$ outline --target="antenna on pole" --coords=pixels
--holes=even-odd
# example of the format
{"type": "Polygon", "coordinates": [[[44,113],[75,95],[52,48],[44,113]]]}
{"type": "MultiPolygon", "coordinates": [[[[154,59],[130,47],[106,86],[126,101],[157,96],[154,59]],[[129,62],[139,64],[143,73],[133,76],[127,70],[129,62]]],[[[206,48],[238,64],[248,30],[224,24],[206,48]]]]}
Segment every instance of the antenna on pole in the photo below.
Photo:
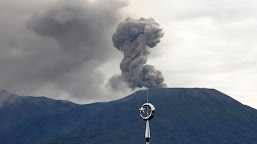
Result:
{"type": "Polygon", "coordinates": [[[155,112],[155,108],[152,104],[148,102],[149,98],[148,100],[148,89],[146,90],[147,92],[147,103],[143,104],[141,108],[139,109],[140,113],[140,117],[144,120],[146,121],[145,137],[146,143],[146,144],[150,144],[150,126],[149,122],[154,116],[155,112]],[[142,114],[145,113],[145,109],[147,109],[147,116],[143,116],[142,114]],[[150,108],[150,115],[148,109],[150,108]]]}
{"type": "MultiPolygon", "coordinates": [[[[149,103],[148,92],[148,88],[147,91],[147,103],[149,103]]],[[[149,113],[149,107],[147,105],[147,116],[149,113]]]]}
{"type": "Polygon", "coordinates": [[[149,102],[148,95],[148,88],[147,91],[147,104],[149,102]]]}

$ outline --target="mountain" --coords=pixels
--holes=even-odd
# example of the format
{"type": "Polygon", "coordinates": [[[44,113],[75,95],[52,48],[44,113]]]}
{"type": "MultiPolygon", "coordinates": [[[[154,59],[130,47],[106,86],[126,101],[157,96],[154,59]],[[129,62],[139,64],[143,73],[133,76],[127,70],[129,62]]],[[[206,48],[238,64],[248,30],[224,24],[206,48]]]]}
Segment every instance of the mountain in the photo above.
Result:
{"type": "MultiPolygon", "coordinates": [[[[79,105],[67,101],[55,100],[44,97],[21,96],[11,93],[7,91],[1,90],[0,93],[0,144],[15,144],[22,143],[26,144],[33,143],[36,141],[53,136],[57,134],[69,131],[68,128],[58,124],[59,122],[57,116],[54,121],[49,122],[45,120],[53,115],[57,115],[61,113],[70,109],[78,107],[79,105]],[[64,129],[55,129],[59,127],[64,129]]],[[[72,129],[78,126],[76,125],[72,129]]]]}
{"type": "MultiPolygon", "coordinates": [[[[224,94],[218,91],[211,89],[200,89],[196,88],[192,89],[178,88],[169,88],[165,89],[153,89],[149,90],[149,100],[156,108],[156,115],[154,119],[150,121],[151,135],[151,143],[164,144],[188,144],[210,144],[214,143],[225,144],[256,144],[257,140],[257,110],[244,105],[224,94]]],[[[139,91],[125,98],[100,105],[103,110],[96,111],[94,116],[90,116],[86,121],[77,128],[69,133],[57,136],[41,142],[40,144],[72,144],[76,143],[91,144],[99,144],[103,143],[108,144],[124,143],[126,144],[145,143],[144,137],[145,123],[144,121],[140,119],[138,110],[141,105],[146,102],[146,91],[139,91]]]]}
{"type": "MultiPolygon", "coordinates": [[[[54,100],[44,97],[23,97],[4,92],[0,93],[0,143],[7,144],[28,144],[32,143],[47,144],[99,144],[103,143],[110,144],[123,143],[127,144],[138,143],[145,143],[144,137],[145,123],[139,116],[139,109],[142,104],[146,102],[146,91],[141,90],[127,97],[115,101],[82,105],[78,105],[70,102],[54,100]],[[1,99],[5,99],[4,105],[3,103],[1,99]]],[[[149,101],[156,107],[156,116],[150,121],[151,135],[151,143],[165,144],[169,143],[184,144],[188,143],[193,144],[210,144],[214,143],[225,144],[255,144],[257,140],[257,110],[242,104],[228,96],[220,92],[213,89],[208,89],[194,88],[190,89],[184,88],[162,88],[158,89],[149,89],[149,101]]]]}

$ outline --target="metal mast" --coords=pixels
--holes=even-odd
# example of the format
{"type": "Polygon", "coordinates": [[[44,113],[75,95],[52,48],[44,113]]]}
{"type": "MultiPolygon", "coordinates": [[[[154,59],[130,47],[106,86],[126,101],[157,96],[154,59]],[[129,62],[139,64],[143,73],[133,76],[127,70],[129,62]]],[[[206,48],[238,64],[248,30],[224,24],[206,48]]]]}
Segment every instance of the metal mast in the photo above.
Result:
{"type": "MultiPolygon", "coordinates": [[[[150,129],[149,120],[146,121],[146,125],[145,136],[146,144],[150,144],[150,129]]],[[[148,88],[147,91],[147,104],[149,101],[148,92],[148,88]]],[[[147,105],[147,117],[149,114],[149,109],[147,105]]]]}
{"type": "Polygon", "coordinates": [[[150,144],[150,126],[149,122],[154,116],[155,112],[155,108],[152,104],[148,102],[149,98],[148,100],[148,88],[147,91],[147,103],[143,104],[141,108],[139,109],[141,118],[146,121],[145,137],[146,143],[146,144],[150,144]],[[147,116],[143,116],[142,113],[145,113],[145,107],[147,110],[147,116]],[[149,110],[148,110],[150,107],[150,113],[149,115],[149,110]]]}

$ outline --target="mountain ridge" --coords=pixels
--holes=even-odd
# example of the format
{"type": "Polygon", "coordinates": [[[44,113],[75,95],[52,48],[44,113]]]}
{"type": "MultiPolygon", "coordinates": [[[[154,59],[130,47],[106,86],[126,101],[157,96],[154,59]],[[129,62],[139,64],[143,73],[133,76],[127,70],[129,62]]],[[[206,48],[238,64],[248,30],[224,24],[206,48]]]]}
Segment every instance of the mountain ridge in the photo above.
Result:
{"type": "MultiPolygon", "coordinates": [[[[150,122],[151,132],[151,143],[156,143],[160,144],[169,143],[230,143],[236,144],[247,143],[253,144],[257,139],[257,110],[244,105],[230,97],[214,89],[198,88],[159,88],[157,89],[149,89],[149,100],[156,108],[156,117],[150,122]]],[[[45,98],[53,107],[40,111],[41,115],[37,114],[16,123],[0,134],[0,143],[17,144],[30,144],[34,143],[45,144],[74,144],[72,143],[98,144],[103,142],[112,144],[121,142],[126,143],[144,143],[144,136],[145,122],[140,119],[138,110],[141,105],[146,102],[146,90],[140,90],[126,97],[108,102],[100,102],[81,105],[77,104],[65,105],[60,102],[56,103],[49,99],[45,98]],[[60,107],[59,111],[49,114],[44,112],[53,111],[56,107],[60,107]]],[[[36,105],[28,105],[33,107],[36,105]]],[[[45,99],[38,99],[43,101],[45,99]]],[[[36,104],[43,104],[41,102],[36,104]]],[[[32,96],[30,99],[34,99],[32,96]]]]}
{"type": "MultiPolygon", "coordinates": [[[[246,107],[237,101],[222,93],[213,89],[201,89],[197,88],[193,89],[175,88],[170,89],[149,89],[149,96],[150,102],[154,104],[156,108],[156,117],[151,121],[152,143],[235,143],[254,143],[257,139],[256,135],[257,133],[257,110],[246,107]]],[[[145,124],[140,118],[137,110],[146,100],[146,91],[139,91],[131,95],[122,99],[108,103],[109,105],[100,112],[104,120],[97,116],[90,119],[71,132],[41,142],[41,144],[67,144],[76,143],[95,144],[104,142],[107,143],[144,143],[144,138],[143,137],[145,124]]]]}

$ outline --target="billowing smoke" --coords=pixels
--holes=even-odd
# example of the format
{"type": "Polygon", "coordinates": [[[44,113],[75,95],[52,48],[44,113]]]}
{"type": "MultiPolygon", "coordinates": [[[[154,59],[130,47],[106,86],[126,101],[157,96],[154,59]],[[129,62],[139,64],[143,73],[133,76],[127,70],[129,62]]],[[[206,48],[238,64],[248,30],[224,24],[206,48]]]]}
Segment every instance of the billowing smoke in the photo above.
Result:
{"type": "Polygon", "coordinates": [[[53,98],[87,102],[103,100],[106,100],[109,95],[104,87],[105,75],[98,67],[115,56],[115,50],[110,39],[113,30],[122,18],[122,13],[121,9],[128,5],[127,0],[70,0],[49,0],[42,2],[41,1],[30,3],[26,0],[19,0],[18,4],[13,1],[6,1],[4,6],[0,4],[0,16],[1,20],[0,29],[0,41],[1,45],[0,52],[0,89],[4,89],[22,95],[27,95],[48,96],[53,98]]]}
{"type": "Polygon", "coordinates": [[[141,18],[136,20],[128,18],[119,24],[117,28],[115,33],[113,34],[112,39],[114,45],[118,50],[123,51],[124,57],[120,64],[121,75],[116,75],[112,77],[109,81],[110,84],[113,89],[119,89],[117,82],[125,81],[130,88],[132,89],[144,87],[152,88],[161,87],[166,87],[162,73],[159,71],[154,69],[154,67],[150,65],[146,65],[147,57],[150,53],[149,48],[153,48],[160,42],[160,38],[163,37],[163,33],[161,28],[160,28],[158,23],[152,18],[146,19],[148,18],[141,18]]]}

